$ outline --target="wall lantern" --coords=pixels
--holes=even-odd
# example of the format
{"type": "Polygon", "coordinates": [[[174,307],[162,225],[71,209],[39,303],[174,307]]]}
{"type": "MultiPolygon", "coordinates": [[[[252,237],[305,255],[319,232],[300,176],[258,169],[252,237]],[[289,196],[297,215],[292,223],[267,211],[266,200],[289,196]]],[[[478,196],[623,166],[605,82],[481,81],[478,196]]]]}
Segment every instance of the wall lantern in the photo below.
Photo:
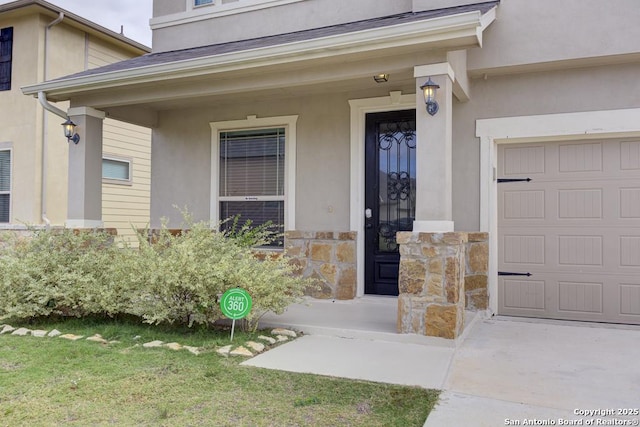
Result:
{"type": "Polygon", "coordinates": [[[73,141],[76,145],[80,141],[80,137],[76,132],[76,127],[75,123],[72,122],[70,118],[66,118],[68,119],[63,123],[62,124],[64,130],[64,134],[68,141],[69,142],[73,141]]]}
{"type": "Polygon", "coordinates": [[[423,91],[426,109],[429,114],[433,116],[437,113],[439,109],[439,105],[436,101],[436,93],[440,86],[433,82],[430,77],[429,77],[427,82],[420,87],[423,91]]]}
{"type": "Polygon", "coordinates": [[[381,73],[382,74],[378,74],[373,77],[376,83],[383,83],[388,82],[389,76],[389,74],[381,73]]]}

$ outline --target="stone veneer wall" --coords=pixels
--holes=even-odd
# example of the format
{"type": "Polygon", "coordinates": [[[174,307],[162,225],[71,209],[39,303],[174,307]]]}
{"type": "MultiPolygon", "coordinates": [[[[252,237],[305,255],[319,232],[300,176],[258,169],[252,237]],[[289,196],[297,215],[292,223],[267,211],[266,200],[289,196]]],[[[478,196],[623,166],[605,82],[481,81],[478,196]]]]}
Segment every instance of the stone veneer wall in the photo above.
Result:
{"type": "Polygon", "coordinates": [[[400,246],[399,291],[397,329],[399,333],[413,333],[450,339],[455,339],[460,335],[464,327],[465,297],[464,285],[466,245],[468,241],[468,234],[459,232],[443,233],[399,232],[396,239],[400,246]]]}
{"type": "Polygon", "coordinates": [[[464,288],[465,292],[466,309],[470,311],[478,311],[488,309],[488,284],[489,252],[488,233],[481,232],[477,233],[468,233],[468,241],[465,248],[466,254],[466,268],[464,288]]]}
{"type": "Polygon", "coordinates": [[[487,277],[489,256],[488,233],[468,233],[462,232],[440,233],[424,233],[402,232],[397,235],[401,256],[399,276],[399,288],[397,329],[399,333],[413,333],[450,339],[456,339],[463,331],[465,310],[485,310],[488,306],[487,277]]]}
{"type": "Polygon", "coordinates": [[[314,298],[348,300],[355,298],[357,285],[356,254],[356,232],[319,232],[287,231],[285,235],[285,254],[291,259],[291,263],[298,266],[303,276],[315,279],[319,286],[318,288],[310,288],[307,293],[314,298]]]}

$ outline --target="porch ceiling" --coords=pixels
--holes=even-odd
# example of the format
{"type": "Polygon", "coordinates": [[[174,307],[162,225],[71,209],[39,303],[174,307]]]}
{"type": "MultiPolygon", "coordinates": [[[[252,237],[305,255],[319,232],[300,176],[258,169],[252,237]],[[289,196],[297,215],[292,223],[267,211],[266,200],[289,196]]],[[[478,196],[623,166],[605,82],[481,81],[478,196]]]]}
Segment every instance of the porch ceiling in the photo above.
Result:
{"type": "Polygon", "coordinates": [[[70,100],[74,106],[89,106],[109,112],[121,119],[153,127],[155,111],[203,105],[213,102],[222,103],[308,95],[331,92],[357,92],[379,88],[371,76],[380,73],[389,73],[391,77],[387,90],[414,90],[413,66],[446,61],[446,52],[482,45],[482,31],[495,19],[496,1],[467,6],[384,18],[284,35],[173,52],[152,54],[55,80],[22,88],[24,94],[36,96],[43,91],[50,101],[70,100]]]}

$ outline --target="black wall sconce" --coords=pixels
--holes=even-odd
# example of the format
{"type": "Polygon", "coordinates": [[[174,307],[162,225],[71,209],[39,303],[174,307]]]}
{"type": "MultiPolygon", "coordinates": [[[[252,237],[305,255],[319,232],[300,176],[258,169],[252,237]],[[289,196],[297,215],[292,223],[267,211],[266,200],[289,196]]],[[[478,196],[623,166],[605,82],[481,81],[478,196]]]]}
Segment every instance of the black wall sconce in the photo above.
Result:
{"type": "Polygon", "coordinates": [[[433,82],[430,77],[429,77],[427,82],[420,87],[423,92],[427,111],[430,115],[434,116],[439,110],[439,106],[436,100],[436,93],[440,86],[433,82]]]}
{"type": "Polygon", "coordinates": [[[62,124],[64,130],[64,134],[68,141],[69,142],[73,141],[77,145],[80,140],[80,136],[76,133],[76,127],[75,123],[72,122],[70,118],[66,118],[68,119],[63,123],[62,124]]]}

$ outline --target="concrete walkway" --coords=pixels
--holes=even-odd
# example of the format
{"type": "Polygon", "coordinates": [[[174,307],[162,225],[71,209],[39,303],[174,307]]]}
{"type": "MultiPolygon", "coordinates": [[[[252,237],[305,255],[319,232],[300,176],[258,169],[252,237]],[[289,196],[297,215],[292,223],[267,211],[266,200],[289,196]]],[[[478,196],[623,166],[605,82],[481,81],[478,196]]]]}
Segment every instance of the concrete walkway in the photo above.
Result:
{"type": "Polygon", "coordinates": [[[615,418],[635,422],[640,421],[640,416],[579,416],[581,411],[640,407],[640,328],[634,327],[623,329],[613,326],[580,323],[532,321],[501,319],[480,321],[455,352],[450,369],[443,387],[444,392],[440,402],[426,422],[426,427],[526,425],[522,420],[553,420],[560,426],[560,419],[584,424],[588,420],[593,420],[595,425],[615,425],[597,423],[611,421],[615,418]],[[509,424],[507,420],[521,422],[509,424]]]}
{"type": "MultiPolygon", "coordinates": [[[[323,328],[309,324],[317,332],[298,339],[245,362],[251,366],[425,387],[444,390],[440,401],[427,420],[425,427],[529,425],[559,425],[565,419],[568,425],[583,425],[592,419],[595,425],[625,425],[605,423],[620,419],[636,426],[640,416],[603,415],[593,414],[585,416],[575,412],[623,408],[632,409],[640,408],[640,327],[622,327],[574,322],[531,321],[511,318],[478,319],[468,327],[463,339],[456,342],[433,339],[387,340],[391,332],[369,333],[349,332],[344,328],[323,328]],[[556,424],[526,424],[525,420],[543,421],[552,419],[556,424]]],[[[308,318],[297,323],[314,323],[308,318]]],[[[292,326],[290,321],[281,326],[292,326]]]]}

